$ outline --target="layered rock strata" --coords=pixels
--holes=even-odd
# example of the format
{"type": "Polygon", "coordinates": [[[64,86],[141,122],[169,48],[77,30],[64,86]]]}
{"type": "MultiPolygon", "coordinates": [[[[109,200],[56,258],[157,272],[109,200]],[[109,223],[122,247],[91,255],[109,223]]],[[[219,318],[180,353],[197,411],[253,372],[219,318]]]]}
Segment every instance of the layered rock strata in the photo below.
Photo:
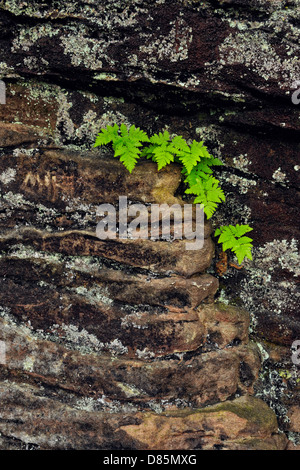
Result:
{"type": "Polygon", "coordinates": [[[275,415],[262,401],[251,398],[261,365],[261,358],[256,345],[249,341],[250,314],[242,309],[214,302],[214,298],[219,286],[218,280],[207,272],[214,255],[211,223],[205,222],[203,247],[198,250],[186,250],[187,240],[116,239],[100,240],[96,234],[98,204],[108,200],[117,206],[120,194],[126,194],[133,201],[147,204],[160,203],[161,199],[182,205],[182,199],[175,196],[180,180],[176,167],[157,172],[152,164],[142,162],[133,176],[127,174],[120,163],[108,156],[80,155],[59,150],[37,152],[34,158],[29,158],[20,151],[1,162],[2,175],[10,168],[14,170],[13,179],[3,182],[0,248],[1,303],[0,340],[5,346],[5,359],[1,365],[1,397],[3,405],[0,428],[3,448],[74,449],[91,448],[156,449],[283,448],[285,440],[277,434],[275,415]],[[265,414],[265,420],[256,416],[257,405],[265,414]],[[70,169],[76,169],[76,177],[71,178],[70,169]]]}
{"type": "MultiPolygon", "coordinates": [[[[240,0],[128,1],[110,0],[100,5],[96,0],[57,3],[0,1],[0,84],[6,86],[6,105],[0,97],[0,184],[1,316],[7,344],[11,344],[13,333],[18,346],[23,340],[30,353],[6,347],[6,355],[13,362],[1,366],[7,396],[19,396],[25,414],[37,417],[30,404],[32,395],[46,400],[52,386],[44,384],[52,381],[61,411],[67,401],[75,413],[70,391],[62,390],[64,369],[44,370],[29,346],[37,343],[47,358],[47,344],[66,348],[66,355],[81,361],[79,354],[111,357],[146,364],[180,360],[177,367],[183,367],[187,358],[194,363],[199,384],[198,356],[202,355],[207,368],[223,354],[236,372],[240,360],[239,377],[234,374],[233,385],[217,392],[215,400],[189,387],[187,402],[200,407],[225,397],[235,388],[248,396],[257,370],[254,347],[247,342],[247,330],[250,322],[251,337],[262,353],[263,364],[255,387],[255,395],[262,398],[277,413],[280,428],[290,437],[289,449],[300,443],[299,410],[299,366],[291,361],[291,344],[300,337],[298,280],[299,276],[299,0],[240,0]],[[214,258],[210,226],[206,224],[205,245],[201,253],[186,252],[184,243],[114,240],[104,244],[95,236],[96,206],[102,202],[115,202],[118,195],[127,195],[130,203],[181,202],[180,170],[175,167],[158,175],[149,161],[140,165],[130,177],[111,156],[90,150],[100,128],[115,122],[136,125],[151,133],[165,130],[188,139],[204,140],[212,154],[222,159],[224,166],[216,172],[228,199],[216,215],[215,224],[248,223],[253,227],[254,248],[253,261],[247,260],[240,271],[228,264],[221,277],[216,268],[218,249],[214,258]],[[223,303],[243,307],[224,310],[223,303]],[[213,296],[220,301],[217,307],[212,302],[213,296]]],[[[33,448],[90,445],[71,436],[67,444],[59,443],[59,438],[38,443],[37,430],[24,437],[25,418],[19,429],[7,426],[14,418],[7,412],[1,432],[1,446],[30,447],[30,435],[35,435],[33,448]]],[[[66,377],[67,387],[81,388],[80,382],[69,371],[66,377]]],[[[163,396],[174,394],[174,361],[171,374],[172,392],[164,388],[163,396]]],[[[149,397],[156,394],[153,380],[149,379],[149,397]]],[[[63,433],[64,424],[54,419],[52,429],[57,425],[63,433]]],[[[132,399],[137,407],[143,402],[135,394],[132,399]]],[[[143,431],[139,431],[139,441],[146,447],[143,431]]],[[[142,367],[144,380],[152,375],[142,367]]],[[[123,372],[120,383],[127,380],[123,372]]]]}

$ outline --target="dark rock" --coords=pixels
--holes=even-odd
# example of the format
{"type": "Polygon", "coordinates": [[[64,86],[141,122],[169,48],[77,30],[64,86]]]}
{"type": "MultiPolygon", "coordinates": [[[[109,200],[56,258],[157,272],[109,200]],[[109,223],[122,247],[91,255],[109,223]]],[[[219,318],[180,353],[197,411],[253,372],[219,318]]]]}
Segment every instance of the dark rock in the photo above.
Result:
{"type": "Polygon", "coordinates": [[[299,104],[293,99],[299,95],[299,31],[297,2],[262,0],[161,1],[157,3],[133,1],[126,7],[117,0],[106,2],[59,2],[57,9],[44,2],[2,2],[0,14],[1,76],[7,87],[6,105],[0,105],[0,186],[1,314],[5,321],[18,321],[18,326],[4,328],[11,341],[14,330],[24,347],[20,358],[14,357],[16,368],[0,365],[5,384],[5,401],[10,397],[15,421],[2,410],[0,446],[7,448],[141,448],[148,445],[170,447],[172,438],[181,448],[285,448],[284,439],[276,434],[275,426],[258,425],[249,424],[257,406],[251,401],[249,416],[241,421],[227,411],[212,427],[215,439],[202,430],[202,417],[171,420],[154,415],[141,422],[136,416],[124,424],[99,417],[99,432],[94,433],[90,415],[65,407],[66,396],[75,390],[85,398],[107,379],[107,392],[118,399],[146,384],[148,400],[177,393],[177,398],[197,401],[195,386],[200,387],[199,403],[218,402],[243,389],[242,408],[246,411],[259,361],[247,341],[249,323],[253,338],[266,358],[256,391],[276,410],[281,428],[287,431],[285,418],[298,395],[296,370],[289,379],[282,372],[293,368],[288,352],[299,331],[299,104]],[[183,188],[179,167],[173,165],[158,173],[151,162],[141,162],[131,176],[109,153],[91,149],[100,128],[115,123],[135,124],[150,133],[165,130],[188,139],[204,140],[210,152],[223,160],[224,166],[216,171],[227,197],[212,222],[205,224],[205,242],[202,251],[185,251],[185,241],[113,240],[106,242],[95,237],[95,209],[102,202],[116,203],[119,194],[126,194],[131,202],[183,204],[183,188]],[[235,257],[229,255],[229,264],[223,276],[216,275],[212,233],[217,225],[248,222],[253,227],[254,257],[237,270],[235,257]],[[83,341],[86,330],[105,346],[106,367],[104,379],[93,369],[102,356],[86,355],[67,340],[64,328],[69,328],[83,341]],[[121,334],[128,351],[123,362],[112,363],[111,355],[123,350],[107,348],[120,335],[120,324],[127,314],[133,322],[121,334]],[[52,386],[64,394],[59,403],[41,403],[52,386]],[[131,389],[114,389],[113,363],[121,381],[131,377],[131,389]],[[54,367],[40,363],[34,345],[53,360],[54,367]],[[157,426],[167,426],[166,438],[157,442],[157,426]],[[45,412],[45,419],[34,417],[32,403],[45,412]],[[155,354],[132,362],[137,350],[155,354]],[[28,383],[43,383],[44,389],[38,400],[36,389],[28,383]],[[206,368],[209,379],[205,385],[200,376],[201,366],[206,368]],[[228,309],[212,303],[219,282],[218,298],[228,309]],[[187,393],[175,388],[184,379],[187,383],[187,393]],[[65,423],[56,420],[60,412],[69,415],[65,423]],[[79,381],[79,366],[84,370],[85,386],[79,381]],[[25,326],[34,339],[30,342],[22,333],[25,326]],[[188,429],[175,438],[170,429],[188,429]],[[222,435],[231,434],[224,444],[217,430],[222,428],[222,435]],[[150,370],[154,363],[158,373],[157,382],[150,370]],[[54,324],[58,325],[55,336],[48,336],[54,324]],[[182,365],[172,354],[184,355],[182,365]],[[96,288],[102,297],[95,306],[96,288]],[[284,393],[287,385],[295,394],[284,393]],[[98,261],[102,269],[93,269],[98,261]],[[76,418],[84,420],[81,428],[76,418]]]}

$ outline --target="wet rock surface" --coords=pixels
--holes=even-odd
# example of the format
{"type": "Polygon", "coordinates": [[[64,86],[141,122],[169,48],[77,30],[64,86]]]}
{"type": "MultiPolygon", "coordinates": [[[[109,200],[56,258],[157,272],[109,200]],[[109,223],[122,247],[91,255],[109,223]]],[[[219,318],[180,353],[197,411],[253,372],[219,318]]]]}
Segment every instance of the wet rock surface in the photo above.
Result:
{"type": "Polygon", "coordinates": [[[6,84],[6,105],[0,105],[0,305],[1,319],[0,340],[6,343],[6,363],[1,365],[1,397],[7,405],[1,411],[0,448],[160,448],[286,448],[285,435],[277,433],[275,411],[280,429],[289,437],[289,450],[299,443],[299,367],[291,361],[291,343],[299,338],[299,107],[296,103],[299,77],[299,1],[196,1],[122,2],[111,0],[102,5],[95,1],[60,2],[57,10],[44,2],[0,1],[1,46],[0,77],[6,84]],[[210,225],[206,223],[203,249],[187,252],[184,241],[117,240],[101,241],[95,235],[97,205],[117,202],[119,195],[127,195],[129,203],[184,203],[179,167],[173,166],[158,173],[151,162],[142,162],[131,175],[108,152],[91,149],[99,129],[115,122],[136,125],[151,133],[164,130],[190,139],[203,140],[224,165],[216,173],[228,198],[210,225]],[[231,223],[250,223],[254,240],[253,261],[246,261],[240,271],[229,265],[221,277],[217,267],[219,251],[212,236],[214,226],[231,223]],[[164,437],[156,431],[161,428],[168,429],[164,437]],[[256,419],[260,408],[265,419],[256,419]]]}

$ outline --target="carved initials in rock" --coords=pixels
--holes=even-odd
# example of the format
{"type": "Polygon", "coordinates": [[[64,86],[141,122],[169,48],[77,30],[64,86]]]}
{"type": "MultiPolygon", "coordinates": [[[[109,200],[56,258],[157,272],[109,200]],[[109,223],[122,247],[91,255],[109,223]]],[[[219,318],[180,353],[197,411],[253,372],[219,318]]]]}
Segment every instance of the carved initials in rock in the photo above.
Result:
{"type": "Polygon", "coordinates": [[[42,193],[49,201],[54,202],[61,198],[62,193],[63,194],[74,198],[75,190],[75,180],[74,175],[69,176],[61,175],[55,175],[50,173],[52,172],[48,171],[44,175],[34,174],[33,172],[29,172],[26,176],[21,186],[25,191],[33,193],[42,193]]]}

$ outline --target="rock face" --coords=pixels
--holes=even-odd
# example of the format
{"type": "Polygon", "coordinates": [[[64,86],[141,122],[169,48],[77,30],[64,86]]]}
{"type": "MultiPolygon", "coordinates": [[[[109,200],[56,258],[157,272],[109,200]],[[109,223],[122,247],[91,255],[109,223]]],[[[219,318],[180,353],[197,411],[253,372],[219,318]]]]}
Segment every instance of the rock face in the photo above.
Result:
{"type": "Polygon", "coordinates": [[[290,438],[288,449],[299,443],[299,370],[291,359],[291,344],[300,337],[298,277],[299,203],[299,50],[298,1],[240,0],[125,2],[110,0],[100,5],[97,1],[57,2],[57,9],[44,2],[0,2],[1,78],[6,84],[6,104],[0,104],[0,231],[1,393],[0,448],[69,449],[97,448],[176,449],[283,449],[287,445],[284,435],[277,432],[276,412],[280,429],[290,438]],[[225,163],[217,173],[228,199],[211,223],[205,223],[203,247],[199,250],[186,250],[186,240],[114,239],[103,241],[96,237],[97,207],[103,203],[117,204],[119,196],[127,196],[129,203],[183,204],[180,169],[175,165],[158,172],[150,161],[140,163],[131,176],[109,152],[91,149],[99,129],[115,122],[137,125],[150,133],[165,130],[189,139],[204,140],[211,152],[225,163]],[[240,271],[230,265],[222,277],[217,269],[219,248],[214,246],[213,227],[231,222],[252,224],[254,243],[253,261],[247,261],[240,271]]]}
{"type": "Polygon", "coordinates": [[[142,162],[134,176],[124,173],[120,163],[104,155],[97,162],[90,156],[51,150],[29,159],[22,150],[2,161],[1,173],[14,176],[3,184],[0,272],[1,280],[1,300],[0,339],[5,348],[0,371],[2,409],[0,427],[2,448],[75,449],[135,449],[284,448],[286,441],[278,436],[276,416],[260,399],[251,402],[261,365],[260,353],[255,343],[249,340],[250,313],[242,309],[214,301],[219,285],[217,278],[206,272],[211,265],[214,254],[211,223],[205,222],[203,248],[196,250],[186,250],[187,240],[116,239],[102,240],[96,236],[97,204],[109,199],[110,203],[117,204],[120,193],[129,195],[133,200],[150,204],[160,202],[162,187],[165,200],[182,204],[175,194],[180,182],[176,169],[157,172],[153,166],[142,162]],[[255,416],[257,406],[265,410],[266,418],[257,422],[255,416]],[[69,168],[76,168],[77,174],[69,186],[69,168]],[[229,403],[233,411],[221,407],[221,403],[229,403]],[[162,436],[155,430],[161,427],[167,431],[162,436]],[[247,414],[248,405],[255,411],[247,414]],[[220,429],[220,419],[224,424],[224,431],[220,429]],[[120,182],[114,190],[114,181],[120,182]]]}

